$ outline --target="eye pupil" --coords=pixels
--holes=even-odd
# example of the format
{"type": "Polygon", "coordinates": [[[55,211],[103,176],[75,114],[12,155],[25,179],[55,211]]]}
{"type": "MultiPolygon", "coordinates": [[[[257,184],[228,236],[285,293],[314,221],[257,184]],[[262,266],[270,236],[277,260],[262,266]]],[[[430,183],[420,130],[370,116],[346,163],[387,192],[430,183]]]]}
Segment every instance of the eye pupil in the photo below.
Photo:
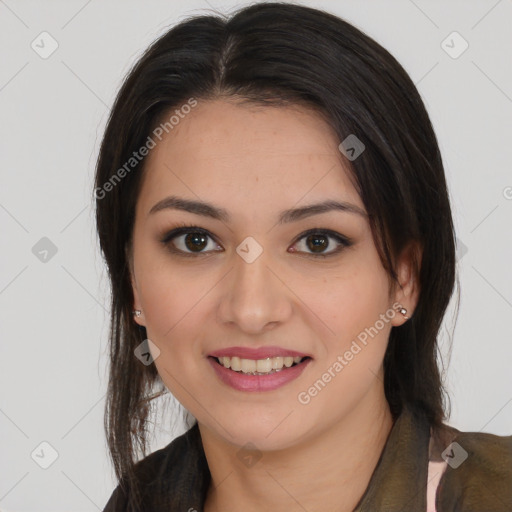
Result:
{"type": "Polygon", "coordinates": [[[321,252],[321,250],[327,248],[328,246],[328,241],[326,236],[322,235],[311,235],[308,237],[308,243],[311,239],[312,240],[316,240],[316,243],[315,241],[311,247],[309,243],[308,244],[308,247],[315,252],[321,252]],[[319,243],[318,240],[322,240],[319,243]]]}
{"type": "Polygon", "coordinates": [[[194,250],[195,249],[202,250],[207,244],[207,237],[200,233],[189,233],[185,238],[185,243],[188,249],[194,250]],[[193,244],[192,246],[188,246],[189,242],[193,244]]]}

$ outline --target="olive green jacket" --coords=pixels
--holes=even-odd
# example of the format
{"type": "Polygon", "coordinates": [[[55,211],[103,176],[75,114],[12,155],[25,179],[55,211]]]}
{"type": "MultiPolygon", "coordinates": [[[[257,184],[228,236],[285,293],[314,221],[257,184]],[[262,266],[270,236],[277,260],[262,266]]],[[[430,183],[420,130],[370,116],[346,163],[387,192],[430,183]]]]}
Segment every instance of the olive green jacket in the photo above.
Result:
{"type": "MultiPolygon", "coordinates": [[[[429,512],[512,512],[512,436],[497,436],[489,433],[463,432],[447,425],[435,433],[421,411],[407,407],[394,423],[368,486],[354,512],[427,512],[427,497],[429,485],[433,493],[429,512]]],[[[144,493],[142,503],[139,507],[133,504],[133,494],[125,483],[115,489],[103,512],[202,512],[210,481],[210,474],[201,441],[200,433],[197,422],[189,431],[173,440],[168,446],[149,455],[135,466],[144,493]]]]}

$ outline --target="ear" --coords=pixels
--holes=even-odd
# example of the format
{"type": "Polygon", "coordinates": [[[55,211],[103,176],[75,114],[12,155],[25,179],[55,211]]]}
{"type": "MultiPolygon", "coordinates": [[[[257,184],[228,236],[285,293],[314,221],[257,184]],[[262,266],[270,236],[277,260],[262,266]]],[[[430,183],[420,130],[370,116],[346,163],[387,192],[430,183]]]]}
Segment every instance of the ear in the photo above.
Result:
{"type": "Polygon", "coordinates": [[[396,270],[398,278],[399,284],[395,284],[395,288],[393,294],[393,309],[398,312],[393,318],[391,322],[393,326],[400,326],[411,318],[417,305],[420,291],[419,282],[419,272],[421,265],[422,250],[418,242],[412,241],[403,249],[398,260],[396,270]],[[404,315],[399,312],[402,307],[408,311],[404,315]]]}
{"type": "Polygon", "coordinates": [[[139,293],[138,285],[134,274],[133,265],[129,264],[130,272],[130,279],[132,288],[133,298],[133,310],[141,310],[141,315],[137,317],[138,316],[133,316],[134,321],[141,326],[145,327],[144,312],[141,303],[139,293]]]}

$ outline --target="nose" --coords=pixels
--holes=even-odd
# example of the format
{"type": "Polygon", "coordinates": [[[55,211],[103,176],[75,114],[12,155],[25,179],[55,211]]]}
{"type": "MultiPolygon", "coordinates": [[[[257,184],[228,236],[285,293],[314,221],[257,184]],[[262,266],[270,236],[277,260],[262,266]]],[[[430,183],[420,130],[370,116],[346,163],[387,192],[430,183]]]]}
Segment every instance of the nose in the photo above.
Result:
{"type": "Polygon", "coordinates": [[[222,297],[219,304],[219,318],[222,323],[236,325],[239,330],[249,334],[257,334],[276,327],[289,319],[293,311],[292,292],[279,272],[272,263],[268,261],[267,252],[263,252],[255,261],[249,263],[236,253],[234,255],[234,267],[223,282],[222,297]]]}

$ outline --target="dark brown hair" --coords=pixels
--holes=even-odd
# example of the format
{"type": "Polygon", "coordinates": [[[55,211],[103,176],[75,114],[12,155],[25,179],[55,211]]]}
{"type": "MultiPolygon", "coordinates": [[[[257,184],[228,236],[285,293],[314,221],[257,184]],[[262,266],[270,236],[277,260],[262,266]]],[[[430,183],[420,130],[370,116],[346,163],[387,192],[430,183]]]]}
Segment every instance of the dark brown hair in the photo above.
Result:
{"type": "Polygon", "coordinates": [[[130,280],[130,254],[136,202],[143,174],[145,159],[124,173],[118,172],[137,149],[143,146],[164,115],[193,98],[202,101],[221,97],[268,105],[306,105],[316,110],[332,126],[340,142],[353,133],[366,145],[363,154],[349,163],[355,184],[370,218],[370,225],[383,265],[392,281],[396,281],[395,261],[408,242],[417,241],[422,249],[418,270],[420,296],[412,318],[401,326],[392,328],[384,361],[386,397],[395,418],[406,404],[414,404],[425,412],[432,426],[440,426],[445,419],[446,396],[438,365],[438,333],[455,285],[455,237],[442,160],[431,122],[416,87],[398,61],[380,45],[345,20],[317,9],[285,3],[261,3],[241,9],[229,18],[218,15],[196,16],[181,22],[151,44],[126,77],[118,93],[110,115],[98,157],[94,190],[99,241],[107,265],[111,286],[110,365],[105,425],[110,452],[118,478],[132,479],[134,461],[146,451],[148,404],[156,385],[163,387],[154,365],[144,366],[134,355],[134,349],[146,336],[132,318],[133,298],[130,280]]]}

